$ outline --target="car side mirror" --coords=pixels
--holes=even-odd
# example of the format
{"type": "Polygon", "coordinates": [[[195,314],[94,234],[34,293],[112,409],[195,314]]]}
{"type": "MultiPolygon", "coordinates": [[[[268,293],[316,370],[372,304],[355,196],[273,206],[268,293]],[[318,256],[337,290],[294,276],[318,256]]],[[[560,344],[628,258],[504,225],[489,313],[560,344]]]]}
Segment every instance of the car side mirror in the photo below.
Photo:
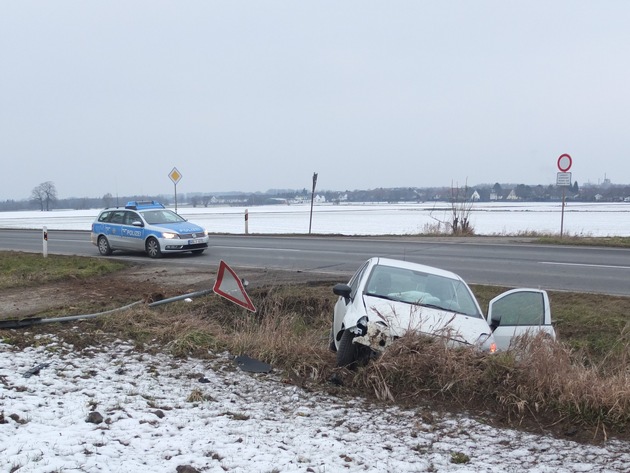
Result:
{"type": "Polygon", "coordinates": [[[144,226],[142,222],[140,221],[134,221],[130,224],[133,226],[139,227],[143,227],[144,226]]]}
{"type": "Polygon", "coordinates": [[[341,284],[336,284],[333,288],[333,293],[346,299],[346,303],[350,298],[350,295],[352,291],[352,289],[349,285],[340,283],[341,284]]]}

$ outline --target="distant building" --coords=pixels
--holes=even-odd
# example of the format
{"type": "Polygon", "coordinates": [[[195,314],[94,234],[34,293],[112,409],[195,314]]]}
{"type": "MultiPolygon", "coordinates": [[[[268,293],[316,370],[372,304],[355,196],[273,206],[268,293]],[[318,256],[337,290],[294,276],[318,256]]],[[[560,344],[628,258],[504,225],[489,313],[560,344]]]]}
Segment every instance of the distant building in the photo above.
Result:
{"type": "Polygon", "coordinates": [[[512,189],[506,199],[507,200],[519,200],[519,199],[516,194],[515,190],[513,188],[513,191],[512,189]]]}

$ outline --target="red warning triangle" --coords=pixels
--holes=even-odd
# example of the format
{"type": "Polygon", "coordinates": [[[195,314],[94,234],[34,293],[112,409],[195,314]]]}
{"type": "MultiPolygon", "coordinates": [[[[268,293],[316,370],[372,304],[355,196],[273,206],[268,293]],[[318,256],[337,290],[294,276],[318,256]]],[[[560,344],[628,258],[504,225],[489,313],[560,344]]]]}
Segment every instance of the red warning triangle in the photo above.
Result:
{"type": "Polygon", "coordinates": [[[236,274],[224,261],[220,261],[217,277],[213,290],[215,293],[239,305],[252,312],[257,312],[246,292],[241,280],[236,274]]]}

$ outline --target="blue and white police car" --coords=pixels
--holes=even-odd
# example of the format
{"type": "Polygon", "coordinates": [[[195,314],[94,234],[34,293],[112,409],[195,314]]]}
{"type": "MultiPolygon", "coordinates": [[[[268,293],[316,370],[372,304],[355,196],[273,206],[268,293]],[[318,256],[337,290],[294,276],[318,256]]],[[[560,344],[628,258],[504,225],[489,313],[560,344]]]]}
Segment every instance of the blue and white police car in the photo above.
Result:
{"type": "Polygon", "coordinates": [[[96,245],[101,255],[110,255],[114,250],[135,251],[145,252],[152,258],[158,258],[167,253],[192,252],[194,254],[201,254],[208,247],[209,239],[205,229],[188,221],[156,201],[131,201],[123,208],[111,208],[103,210],[92,224],[91,237],[92,243],[96,245]]]}

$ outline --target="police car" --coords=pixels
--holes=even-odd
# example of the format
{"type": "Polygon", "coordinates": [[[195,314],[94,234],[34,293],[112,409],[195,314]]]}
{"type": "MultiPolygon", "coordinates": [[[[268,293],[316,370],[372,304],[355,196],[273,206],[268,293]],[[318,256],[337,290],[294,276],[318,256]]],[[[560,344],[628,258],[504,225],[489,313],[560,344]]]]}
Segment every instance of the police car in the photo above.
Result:
{"type": "Polygon", "coordinates": [[[123,208],[112,208],[103,210],[92,224],[91,239],[92,243],[96,245],[101,255],[110,255],[114,250],[137,251],[145,252],[152,258],[159,258],[162,254],[184,252],[190,251],[194,254],[201,254],[208,246],[209,240],[207,231],[201,227],[188,221],[156,201],[131,201],[123,208]]]}

